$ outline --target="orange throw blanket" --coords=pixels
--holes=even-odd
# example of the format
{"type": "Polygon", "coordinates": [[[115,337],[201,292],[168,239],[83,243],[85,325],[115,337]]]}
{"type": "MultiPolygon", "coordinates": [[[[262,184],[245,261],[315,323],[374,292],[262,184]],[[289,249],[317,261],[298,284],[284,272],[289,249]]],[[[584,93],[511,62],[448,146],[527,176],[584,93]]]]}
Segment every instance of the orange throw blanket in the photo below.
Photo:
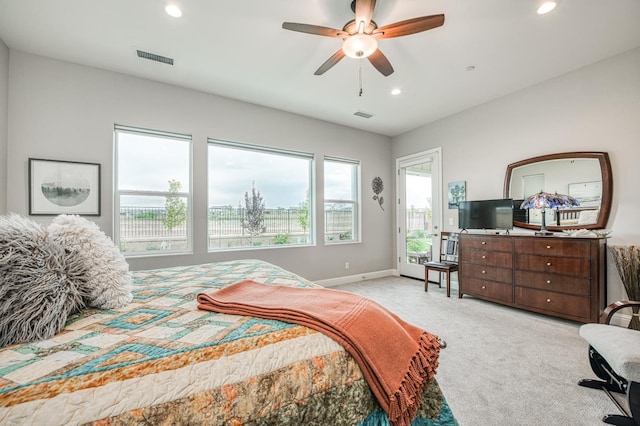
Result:
{"type": "Polygon", "coordinates": [[[409,426],[416,413],[421,401],[421,394],[426,383],[432,380],[437,368],[440,345],[436,336],[405,322],[388,310],[370,299],[344,291],[322,288],[299,288],[264,284],[246,280],[210,293],[200,293],[197,297],[200,309],[232,314],[245,315],[300,324],[321,332],[337,341],[354,357],[370,387],[393,425],[409,426]]]}

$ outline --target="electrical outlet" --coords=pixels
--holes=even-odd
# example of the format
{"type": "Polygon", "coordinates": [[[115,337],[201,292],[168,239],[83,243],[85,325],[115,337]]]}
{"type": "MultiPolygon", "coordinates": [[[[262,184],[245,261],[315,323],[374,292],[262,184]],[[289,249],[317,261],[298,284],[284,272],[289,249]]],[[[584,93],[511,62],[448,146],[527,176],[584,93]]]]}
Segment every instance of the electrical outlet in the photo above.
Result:
{"type": "Polygon", "coordinates": [[[453,218],[449,218],[449,225],[452,226],[454,225],[454,220],[453,218]]]}
{"type": "Polygon", "coordinates": [[[349,269],[350,267],[350,266],[349,262],[345,262],[345,269],[349,269]]]}

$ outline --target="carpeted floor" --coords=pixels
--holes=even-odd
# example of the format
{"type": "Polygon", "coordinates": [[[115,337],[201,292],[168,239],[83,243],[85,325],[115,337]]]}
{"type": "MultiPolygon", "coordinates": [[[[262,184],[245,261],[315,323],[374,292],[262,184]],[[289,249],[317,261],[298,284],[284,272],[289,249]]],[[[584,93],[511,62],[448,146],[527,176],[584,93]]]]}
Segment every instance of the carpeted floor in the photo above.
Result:
{"type": "Polygon", "coordinates": [[[578,334],[579,324],[505,307],[466,296],[460,299],[452,288],[452,298],[446,298],[445,289],[432,284],[425,293],[423,281],[400,277],[387,277],[342,285],[333,288],[355,292],[368,297],[380,303],[406,320],[438,335],[447,342],[447,347],[441,351],[439,369],[436,377],[460,426],[554,425],[599,426],[603,415],[619,412],[615,406],[603,392],[580,387],[576,384],[580,378],[594,377],[587,360],[587,344],[578,334]]]}

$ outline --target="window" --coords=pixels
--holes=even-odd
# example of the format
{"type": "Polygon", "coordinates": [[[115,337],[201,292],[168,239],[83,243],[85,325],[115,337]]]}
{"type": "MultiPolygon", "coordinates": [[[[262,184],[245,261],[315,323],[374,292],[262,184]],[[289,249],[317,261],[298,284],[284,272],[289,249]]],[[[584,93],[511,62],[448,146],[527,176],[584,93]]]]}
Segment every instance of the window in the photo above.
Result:
{"type": "Polygon", "coordinates": [[[352,242],[359,241],[359,162],[355,161],[335,158],[325,157],[324,164],[324,186],[325,198],[324,202],[325,236],[325,241],[329,243],[342,242],[352,242]]]}
{"type": "Polygon", "coordinates": [[[115,160],[114,241],[126,256],[172,253],[184,253],[192,251],[192,230],[191,159],[191,136],[128,127],[115,125],[115,160]]]}
{"type": "Polygon", "coordinates": [[[208,158],[208,245],[210,250],[222,250],[238,248],[275,247],[313,244],[313,188],[312,183],[313,155],[309,154],[209,139],[208,158]]]}

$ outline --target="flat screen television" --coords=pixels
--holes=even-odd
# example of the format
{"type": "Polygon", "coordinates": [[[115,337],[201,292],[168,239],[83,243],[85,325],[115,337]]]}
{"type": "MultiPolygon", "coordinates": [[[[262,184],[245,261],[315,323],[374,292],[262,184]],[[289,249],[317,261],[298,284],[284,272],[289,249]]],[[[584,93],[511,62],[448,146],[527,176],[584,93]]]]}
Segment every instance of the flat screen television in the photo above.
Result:
{"type": "Polygon", "coordinates": [[[459,228],[463,230],[476,229],[499,230],[508,230],[513,229],[513,214],[514,204],[513,199],[496,199],[490,200],[463,201],[459,203],[459,228]]]}

